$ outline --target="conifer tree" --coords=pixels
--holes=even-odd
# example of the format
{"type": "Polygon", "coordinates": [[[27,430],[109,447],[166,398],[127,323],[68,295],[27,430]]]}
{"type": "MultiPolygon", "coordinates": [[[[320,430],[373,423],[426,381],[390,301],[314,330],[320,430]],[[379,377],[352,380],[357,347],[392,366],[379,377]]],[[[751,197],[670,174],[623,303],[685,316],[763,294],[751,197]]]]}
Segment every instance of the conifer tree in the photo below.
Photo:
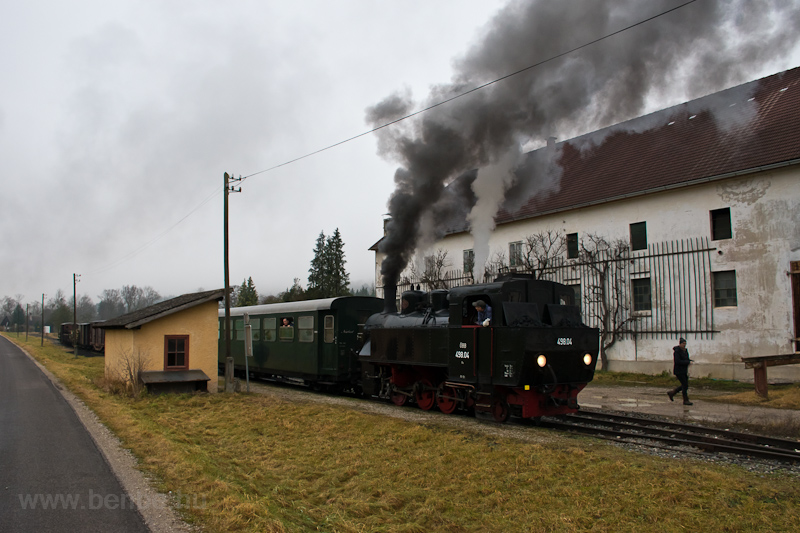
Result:
{"type": "Polygon", "coordinates": [[[238,291],[235,305],[238,307],[250,306],[258,304],[258,295],[251,276],[247,280],[243,280],[242,284],[238,291]]]}

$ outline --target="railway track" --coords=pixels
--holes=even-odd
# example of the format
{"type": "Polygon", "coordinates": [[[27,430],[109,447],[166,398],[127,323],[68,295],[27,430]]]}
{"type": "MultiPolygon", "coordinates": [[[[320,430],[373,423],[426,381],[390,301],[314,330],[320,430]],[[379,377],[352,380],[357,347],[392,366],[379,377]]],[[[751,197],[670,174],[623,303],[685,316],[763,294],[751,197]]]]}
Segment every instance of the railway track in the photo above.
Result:
{"type": "Polygon", "coordinates": [[[539,425],[543,427],[595,436],[619,442],[685,451],[686,446],[695,448],[702,452],[718,454],[728,454],[788,463],[800,463],[800,442],[796,441],[693,425],[664,421],[660,421],[639,417],[588,410],[577,413],[560,417],[542,419],[539,425]]]}

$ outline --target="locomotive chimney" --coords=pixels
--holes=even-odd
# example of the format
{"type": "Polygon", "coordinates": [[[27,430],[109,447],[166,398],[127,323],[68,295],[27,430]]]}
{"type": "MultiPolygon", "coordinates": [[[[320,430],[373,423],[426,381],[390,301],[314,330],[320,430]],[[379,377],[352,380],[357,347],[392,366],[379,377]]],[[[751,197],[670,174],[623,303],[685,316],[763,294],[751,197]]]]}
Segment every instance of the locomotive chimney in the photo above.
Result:
{"type": "Polygon", "coordinates": [[[396,298],[397,292],[397,286],[393,284],[388,284],[384,286],[384,307],[383,314],[393,314],[397,312],[396,298]]]}

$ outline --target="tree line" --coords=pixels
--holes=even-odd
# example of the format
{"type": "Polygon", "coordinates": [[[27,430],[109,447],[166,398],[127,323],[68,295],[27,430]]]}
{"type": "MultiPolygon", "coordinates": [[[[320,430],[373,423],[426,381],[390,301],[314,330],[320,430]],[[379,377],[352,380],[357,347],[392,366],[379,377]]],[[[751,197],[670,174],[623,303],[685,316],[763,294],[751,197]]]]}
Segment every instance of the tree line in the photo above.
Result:
{"type": "MultiPolygon", "coordinates": [[[[51,331],[56,331],[62,323],[75,321],[82,323],[109,319],[144,308],[165,299],[156,290],[149,286],[124,285],[121,289],[104,289],[97,303],[88,295],[78,295],[77,306],[73,296],[67,297],[63,290],[59,289],[54,295],[45,301],[44,310],[44,326],[51,326],[51,331]]],[[[4,296],[0,302],[0,321],[7,322],[7,327],[14,329],[25,326],[27,309],[29,327],[34,331],[40,331],[42,323],[42,301],[34,301],[27,304],[22,303],[24,296],[19,294],[14,297],[4,296]]]]}
{"type": "MultiPolygon", "coordinates": [[[[307,287],[303,287],[299,278],[295,278],[291,286],[277,294],[260,296],[251,276],[244,280],[241,285],[233,287],[232,304],[238,307],[269,303],[286,302],[351,295],[360,296],[374,296],[374,285],[363,284],[359,290],[351,289],[346,264],[343,240],[338,228],[328,237],[321,231],[314,248],[314,257],[310,264],[307,287]]],[[[151,286],[124,285],[121,289],[104,289],[96,302],[87,295],[79,295],[76,307],[77,323],[107,320],[150,306],[171,297],[163,297],[151,286]]],[[[42,319],[41,301],[36,301],[25,304],[23,294],[12,297],[4,296],[0,302],[0,322],[10,329],[25,328],[26,308],[29,317],[28,324],[35,331],[40,331],[42,319]]],[[[56,331],[60,324],[73,321],[74,298],[60,289],[45,302],[44,324],[51,327],[51,331],[56,331]]]]}

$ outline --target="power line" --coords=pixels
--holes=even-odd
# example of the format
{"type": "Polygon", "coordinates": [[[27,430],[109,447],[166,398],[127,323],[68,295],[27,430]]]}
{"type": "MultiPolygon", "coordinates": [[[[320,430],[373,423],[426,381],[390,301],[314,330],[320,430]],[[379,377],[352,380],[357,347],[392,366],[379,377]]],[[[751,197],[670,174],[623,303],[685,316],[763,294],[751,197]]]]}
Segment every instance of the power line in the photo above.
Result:
{"type": "Polygon", "coordinates": [[[122,257],[102,267],[90,272],[85,275],[92,275],[104,272],[113,268],[136,256],[141,252],[155,243],[210,201],[216,196],[222,192],[217,186],[214,191],[209,195],[199,204],[181,218],[153,238],[149,241],[122,257]]]}
{"type": "Polygon", "coordinates": [[[698,0],[689,0],[677,6],[613,32],[556,55],[503,76],[431,105],[427,107],[341,141],[266,169],[244,176],[244,179],[274,170],[320,153],[375,132],[433,109],[517,75],[607,39],[640,25],[644,24],[669,13],[678,10],[698,0]]]}
{"type": "MultiPolygon", "coordinates": [[[[468,90],[419,110],[338,142],[263,170],[241,177],[239,181],[283,167],[339,146],[365,136],[436,108],[510,78],[610,38],[630,29],[646,23],[696,2],[698,0],[689,0],[679,5],[603,36],[503,76],[472,88],[468,90]]],[[[221,192],[216,186],[213,192],[187,214],[148,242],[112,263],[86,274],[91,275],[104,272],[132,258],[156,242],[221,192]]]]}

